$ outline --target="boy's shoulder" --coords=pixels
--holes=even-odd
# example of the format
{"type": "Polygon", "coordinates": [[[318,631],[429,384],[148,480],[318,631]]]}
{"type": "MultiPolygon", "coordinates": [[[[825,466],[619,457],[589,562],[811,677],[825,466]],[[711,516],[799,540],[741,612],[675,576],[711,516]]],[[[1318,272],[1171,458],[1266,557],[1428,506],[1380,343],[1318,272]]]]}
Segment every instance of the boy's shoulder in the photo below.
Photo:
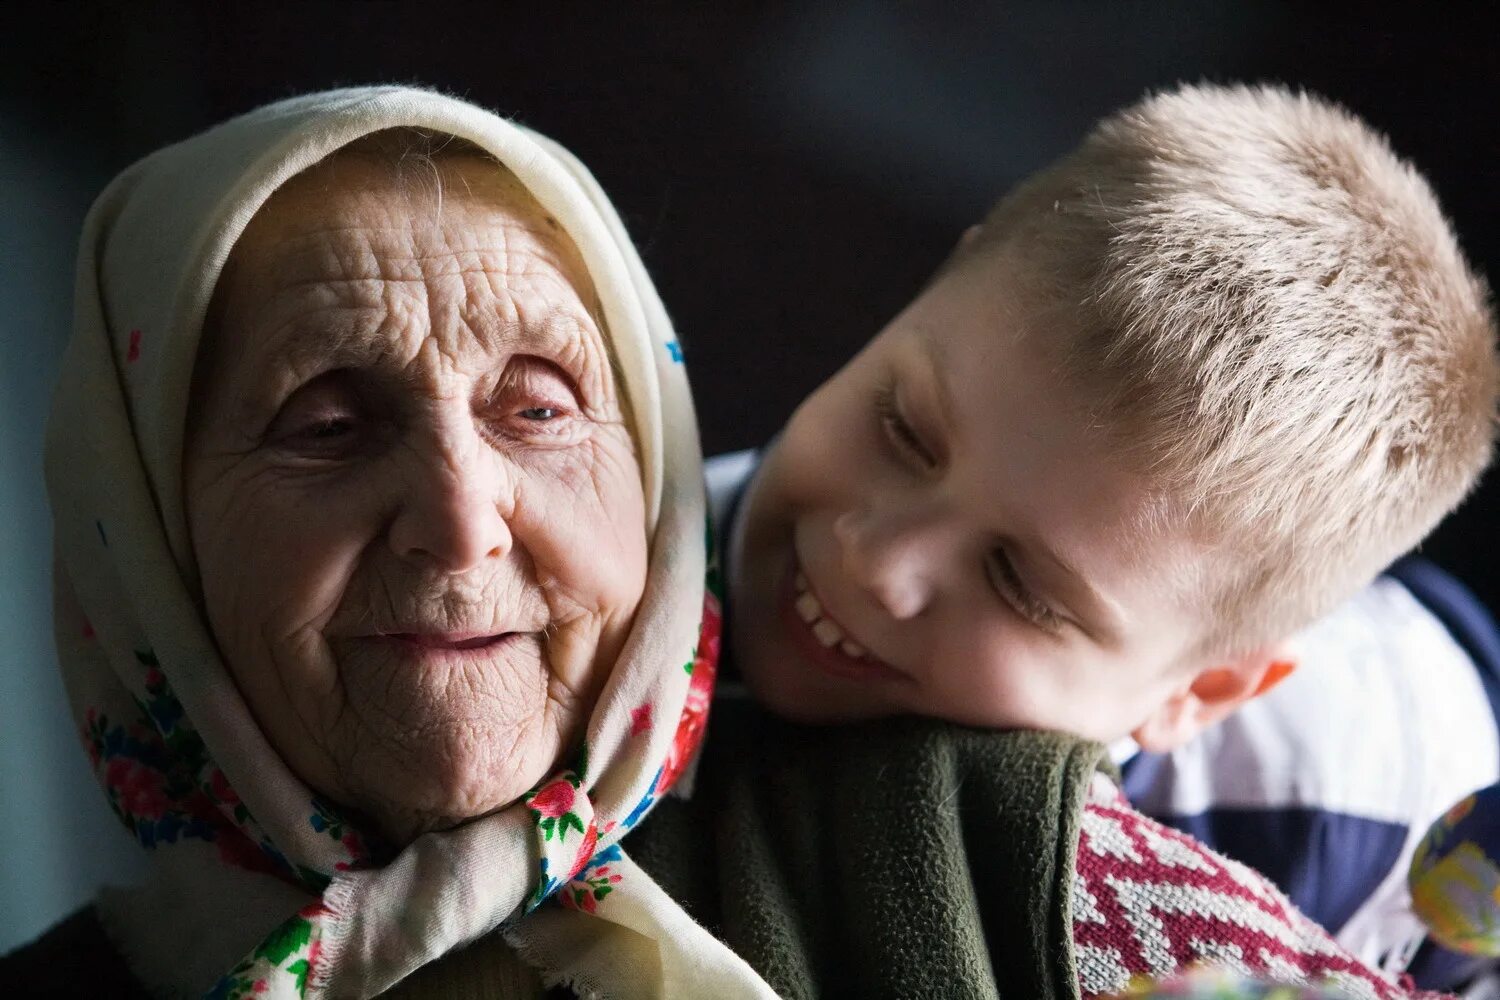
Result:
{"type": "Polygon", "coordinates": [[[747,449],[713,456],[706,459],[704,469],[711,517],[716,525],[724,525],[730,518],[730,508],[747,485],[759,463],[761,454],[761,449],[747,449]]]}
{"type": "Polygon", "coordinates": [[[1423,560],[1405,560],[1293,640],[1299,670],[1281,685],[1170,755],[1138,755],[1123,766],[1125,791],[1140,809],[1267,873],[1305,911],[1337,933],[1341,942],[1371,963],[1417,929],[1408,908],[1404,873],[1427,826],[1457,799],[1500,778],[1500,659],[1485,650],[1500,650],[1500,629],[1458,582],[1423,560]]]}

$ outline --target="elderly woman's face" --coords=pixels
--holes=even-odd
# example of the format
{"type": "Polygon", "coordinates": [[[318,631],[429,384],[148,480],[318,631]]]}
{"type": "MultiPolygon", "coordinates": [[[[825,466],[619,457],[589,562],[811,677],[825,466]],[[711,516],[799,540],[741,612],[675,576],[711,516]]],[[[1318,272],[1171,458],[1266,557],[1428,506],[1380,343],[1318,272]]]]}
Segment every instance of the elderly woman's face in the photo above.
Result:
{"type": "Polygon", "coordinates": [[[442,194],[404,189],[384,166],[350,157],[321,165],[284,186],[251,222],[220,279],[198,371],[184,468],[188,513],[209,618],[228,665],[263,729],[301,777],[323,795],[366,812],[396,841],[502,807],[550,772],[577,737],[627,634],[646,576],[644,501],[636,457],[594,308],[593,288],[573,243],[512,177],[478,159],[441,160],[442,194]]]}

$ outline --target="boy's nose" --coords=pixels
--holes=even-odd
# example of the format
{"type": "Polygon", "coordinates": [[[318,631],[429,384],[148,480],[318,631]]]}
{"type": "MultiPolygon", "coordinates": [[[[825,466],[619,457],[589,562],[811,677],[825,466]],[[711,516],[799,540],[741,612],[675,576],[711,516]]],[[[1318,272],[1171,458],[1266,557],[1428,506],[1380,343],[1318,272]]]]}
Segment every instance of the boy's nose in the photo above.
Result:
{"type": "Polygon", "coordinates": [[[490,558],[503,558],[511,549],[514,541],[506,516],[515,506],[510,481],[495,455],[482,453],[473,455],[446,455],[437,461],[424,462],[421,471],[413,470],[387,537],[396,555],[452,575],[468,572],[490,558]]]}
{"type": "Polygon", "coordinates": [[[933,525],[926,523],[914,512],[855,510],[840,515],[835,519],[833,530],[839,546],[843,569],[850,579],[866,590],[883,609],[895,619],[914,618],[928,608],[933,597],[933,525]]]}

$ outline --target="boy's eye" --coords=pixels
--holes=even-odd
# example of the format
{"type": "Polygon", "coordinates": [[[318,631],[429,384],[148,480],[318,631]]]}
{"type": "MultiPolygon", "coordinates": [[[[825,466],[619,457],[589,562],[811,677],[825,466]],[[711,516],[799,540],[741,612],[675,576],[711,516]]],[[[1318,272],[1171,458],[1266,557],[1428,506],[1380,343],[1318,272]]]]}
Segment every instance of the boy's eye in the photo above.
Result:
{"type": "Polygon", "coordinates": [[[901,454],[919,462],[924,469],[932,469],[938,464],[936,458],[901,413],[896,399],[895,386],[886,382],[876,392],[875,407],[884,435],[901,454]]]}
{"type": "Polygon", "coordinates": [[[986,560],[987,573],[993,587],[1014,610],[1029,621],[1048,630],[1056,630],[1062,622],[1061,617],[1030,591],[1016,570],[1007,552],[1003,549],[995,549],[986,560]]]}

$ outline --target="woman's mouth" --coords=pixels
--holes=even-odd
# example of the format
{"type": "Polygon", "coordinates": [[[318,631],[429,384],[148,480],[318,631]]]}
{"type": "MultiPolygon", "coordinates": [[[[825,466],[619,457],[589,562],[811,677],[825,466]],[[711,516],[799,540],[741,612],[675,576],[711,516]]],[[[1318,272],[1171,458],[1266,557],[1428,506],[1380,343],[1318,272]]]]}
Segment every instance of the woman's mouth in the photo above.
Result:
{"type": "Polygon", "coordinates": [[[426,650],[441,651],[464,651],[484,649],[501,643],[518,633],[481,634],[470,632],[394,632],[381,634],[384,639],[426,650]]]}
{"type": "Polygon", "coordinates": [[[841,678],[868,681],[891,680],[911,680],[908,676],[877,658],[830,615],[801,570],[794,563],[790,577],[789,593],[784,605],[788,627],[811,662],[825,672],[841,678]]]}

